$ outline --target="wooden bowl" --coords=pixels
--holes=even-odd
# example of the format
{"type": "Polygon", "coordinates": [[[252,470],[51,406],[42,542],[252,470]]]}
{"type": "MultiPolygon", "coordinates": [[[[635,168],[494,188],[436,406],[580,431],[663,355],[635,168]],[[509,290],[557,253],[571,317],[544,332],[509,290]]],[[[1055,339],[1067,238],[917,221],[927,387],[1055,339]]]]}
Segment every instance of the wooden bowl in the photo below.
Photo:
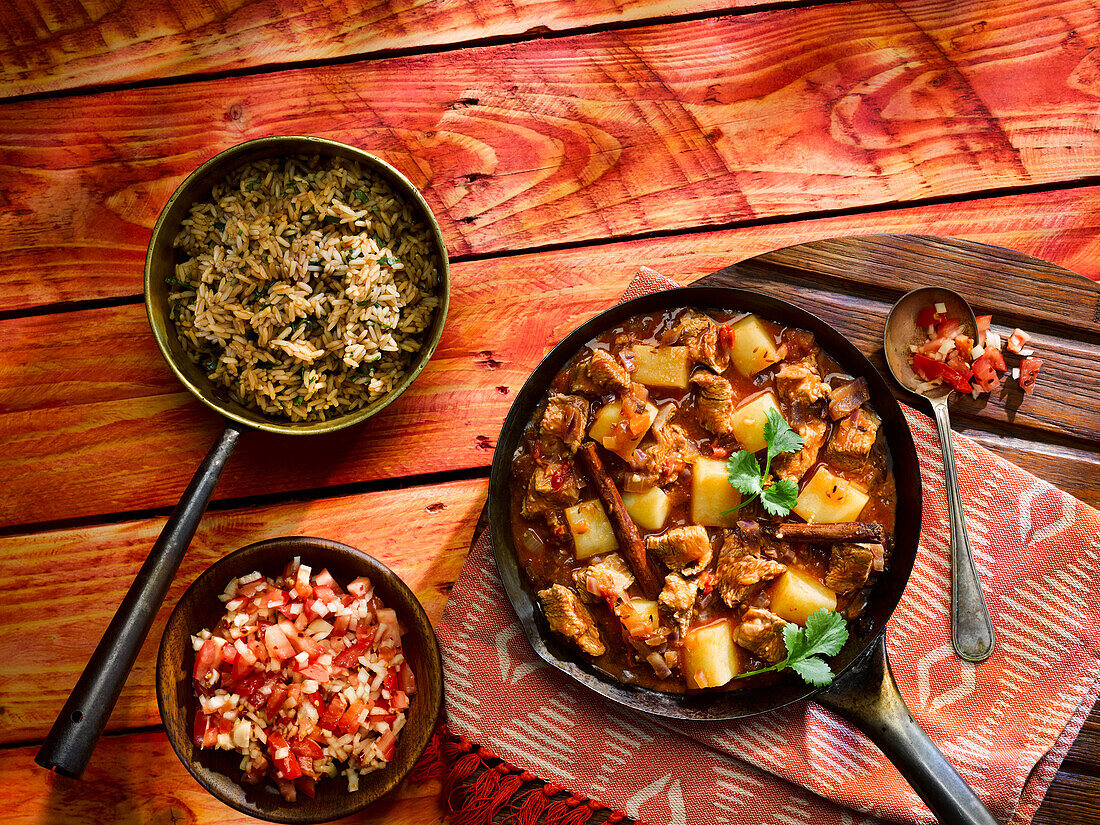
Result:
{"type": "Polygon", "coordinates": [[[442,667],[437,637],[417,598],[398,576],[379,561],[354,548],[324,539],[305,537],[285,537],[262,541],[233,552],[204,571],[185,592],[170,616],[159,647],[156,678],[158,706],[171,745],[186,768],[206,790],[230,807],[254,817],[280,823],[323,823],[358,812],[389,792],[408,774],[422,754],[436,726],[442,705],[442,667]],[[240,782],[239,753],[195,748],[191,734],[198,705],[190,681],[195,656],[189,638],[204,628],[213,628],[226,611],[218,596],[232,578],[257,570],[266,576],[278,576],[294,555],[317,571],[326,567],[342,586],[359,576],[367,576],[385,605],[394,609],[407,630],[403,638],[403,650],[413,670],[418,688],[408,709],[406,725],[398,737],[395,757],[385,768],[360,777],[359,790],[349,794],[344,776],[318,780],[315,800],[300,794],[296,803],[285,802],[272,784],[251,785],[240,782]]]}

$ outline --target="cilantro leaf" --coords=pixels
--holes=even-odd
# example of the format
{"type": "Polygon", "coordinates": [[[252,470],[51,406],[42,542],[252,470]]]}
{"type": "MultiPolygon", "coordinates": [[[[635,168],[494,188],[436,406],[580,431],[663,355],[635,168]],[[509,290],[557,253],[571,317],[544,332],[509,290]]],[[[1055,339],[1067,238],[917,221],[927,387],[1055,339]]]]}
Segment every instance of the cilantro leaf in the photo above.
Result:
{"type": "Polygon", "coordinates": [[[741,450],[732,456],[727,463],[727,471],[731,486],[746,495],[758,495],[761,491],[761,469],[757,458],[751,453],[741,450]]]}
{"type": "Polygon", "coordinates": [[[772,407],[767,410],[763,434],[768,447],[768,459],[772,458],[780,454],[797,452],[802,449],[805,440],[790,427],[779,411],[772,407]]]}
{"type": "Polygon", "coordinates": [[[760,500],[766,511],[775,516],[785,516],[796,505],[798,494],[797,484],[793,479],[785,478],[778,480],[763,490],[760,495],[760,500]]]}
{"type": "Polygon", "coordinates": [[[842,614],[820,608],[808,617],[805,629],[789,623],[781,628],[787,653],[785,659],[767,667],[736,675],[736,679],[764,673],[781,671],[789,667],[810,685],[821,687],[830,684],[834,677],[830,665],[818,656],[834,656],[842,649],[848,638],[847,624],[842,614]]]}
{"type": "Polygon", "coordinates": [[[767,447],[765,465],[762,471],[755,455],[741,449],[726,462],[730,485],[747,497],[738,506],[724,512],[728,513],[745,506],[758,497],[766,511],[775,516],[785,516],[796,503],[798,492],[796,481],[789,479],[780,479],[765,487],[765,480],[769,478],[770,467],[773,458],[782,453],[795,452],[802,449],[805,440],[790,427],[777,409],[773,407],[767,411],[763,433],[767,447]]]}
{"type": "Polygon", "coordinates": [[[848,638],[848,632],[846,623],[840,614],[820,607],[807,620],[807,624],[804,632],[807,644],[806,655],[810,656],[817,655],[834,656],[842,649],[848,638]]]}
{"type": "Polygon", "coordinates": [[[821,659],[814,657],[791,662],[790,667],[806,682],[816,687],[822,687],[831,683],[834,675],[829,665],[821,659]]]}

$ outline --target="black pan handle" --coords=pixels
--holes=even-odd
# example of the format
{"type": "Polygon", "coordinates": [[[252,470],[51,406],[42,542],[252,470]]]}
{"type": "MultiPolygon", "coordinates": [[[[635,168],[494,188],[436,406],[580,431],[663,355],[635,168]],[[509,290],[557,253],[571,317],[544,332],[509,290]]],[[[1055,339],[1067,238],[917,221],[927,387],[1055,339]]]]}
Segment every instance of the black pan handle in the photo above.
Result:
{"type": "Polygon", "coordinates": [[[36,764],[77,780],[82,776],[155,617],[195,532],[221,473],[241,433],[240,426],[230,421],[197,470],[124,598],[35,758],[36,764]]]}
{"type": "Polygon", "coordinates": [[[852,723],[869,737],[891,761],[928,807],[942,825],[998,825],[993,816],[915,720],[905,705],[891,671],[883,638],[858,662],[826,691],[813,698],[852,723]]]}

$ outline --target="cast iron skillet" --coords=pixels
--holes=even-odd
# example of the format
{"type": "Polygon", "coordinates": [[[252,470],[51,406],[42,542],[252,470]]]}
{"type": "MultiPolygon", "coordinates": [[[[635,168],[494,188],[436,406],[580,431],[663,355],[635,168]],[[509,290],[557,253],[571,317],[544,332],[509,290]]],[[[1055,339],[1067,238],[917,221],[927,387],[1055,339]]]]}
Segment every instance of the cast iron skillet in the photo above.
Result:
{"type": "Polygon", "coordinates": [[[941,822],[965,825],[994,825],[994,818],[907,711],[889,668],[884,639],[888,619],[899,602],[913,566],[921,528],[922,498],[919,465],[912,437],[902,412],[882,376],[855,346],[825,322],[798,307],[757,292],[721,287],[687,287],[654,293],[617,305],[580,326],[545,357],[516,397],[502,429],[492,465],[489,499],[490,527],[497,567],[505,590],[534,649],[541,658],[590,689],[623,706],[665,718],[704,721],[732,720],[774,710],[807,698],[827,706],[857,726],[882,749],[941,822]],[[852,626],[849,641],[834,661],[837,678],[828,689],[818,689],[790,680],[763,688],[712,694],[669,694],[622,684],[602,674],[549,630],[534,592],[519,569],[510,526],[510,467],[525,428],[554,376],[588,341],[632,316],[686,306],[750,311],[777,322],[812,331],[825,351],[850,373],[868,379],[872,406],[881,417],[897,487],[895,544],[889,568],[877,580],[864,616],[852,626]]]}

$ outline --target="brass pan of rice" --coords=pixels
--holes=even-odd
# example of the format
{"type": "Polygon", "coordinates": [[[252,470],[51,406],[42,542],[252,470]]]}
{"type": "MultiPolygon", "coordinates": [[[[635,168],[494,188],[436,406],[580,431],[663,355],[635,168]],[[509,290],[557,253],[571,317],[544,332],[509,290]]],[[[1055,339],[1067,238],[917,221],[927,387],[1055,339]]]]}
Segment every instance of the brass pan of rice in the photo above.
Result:
{"type": "Polygon", "coordinates": [[[391,165],[354,147],[316,137],[284,136],[253,140],[224,151],[204,163],[179,186],[155,225],[145,265],[145,306],[157,344],[174,373],[200,401],[234,422],[270,432],[305,434],[328,432],[366,420],[397,398],[422,370],[441,338],[449,301],[449,269],[445,243],[433,214],[419,191],[391,165]]]}

